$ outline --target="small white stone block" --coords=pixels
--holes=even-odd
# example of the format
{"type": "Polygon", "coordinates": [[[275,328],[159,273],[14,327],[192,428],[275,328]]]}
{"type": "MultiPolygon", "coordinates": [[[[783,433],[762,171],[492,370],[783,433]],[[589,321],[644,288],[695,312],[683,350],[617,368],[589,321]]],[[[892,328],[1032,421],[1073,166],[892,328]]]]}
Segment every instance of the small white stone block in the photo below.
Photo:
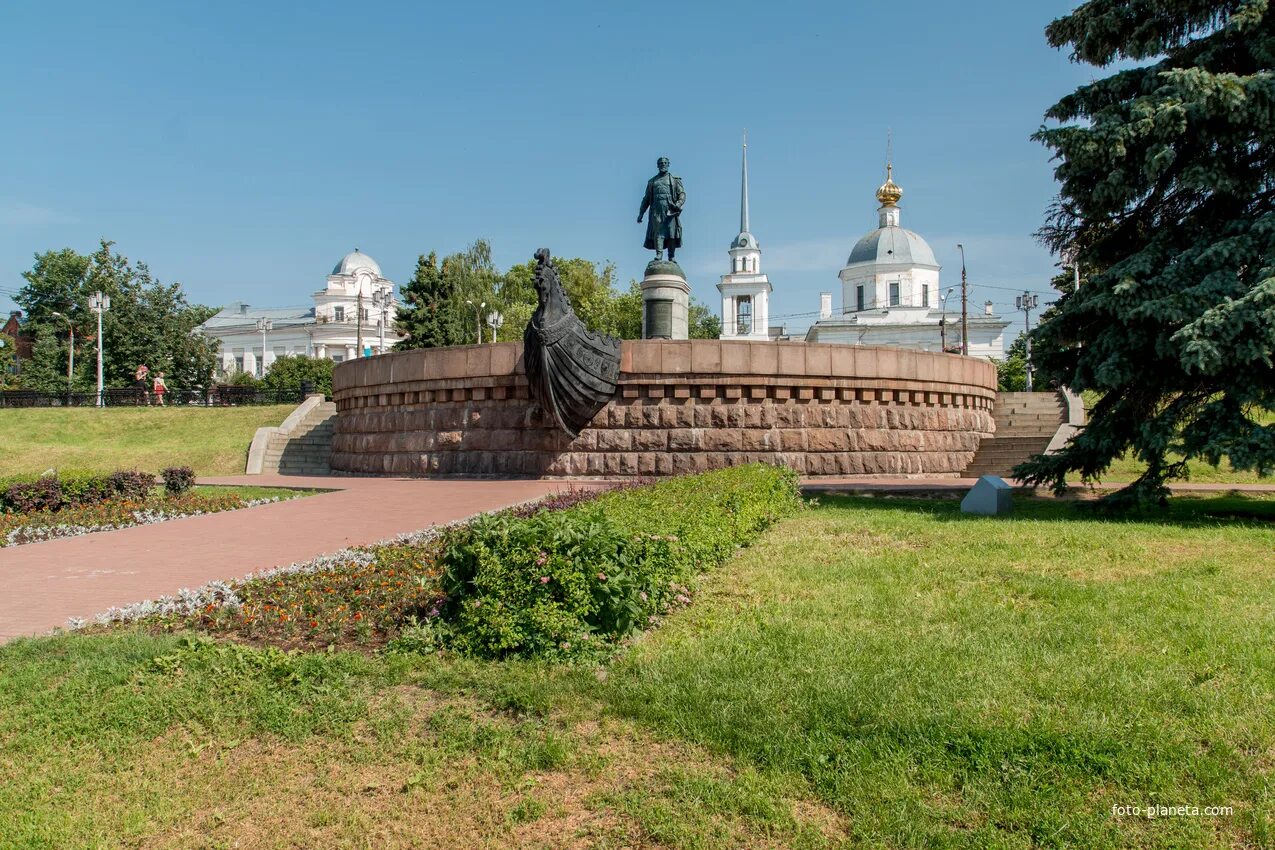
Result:
{"type": "Polygon", "coordinates": [[[962,513],[993,516],[1007,515],[1011,514],[1011,487],[1001,477],[986,475],[981,477],[962,500],[961,505],[962,513]]]}

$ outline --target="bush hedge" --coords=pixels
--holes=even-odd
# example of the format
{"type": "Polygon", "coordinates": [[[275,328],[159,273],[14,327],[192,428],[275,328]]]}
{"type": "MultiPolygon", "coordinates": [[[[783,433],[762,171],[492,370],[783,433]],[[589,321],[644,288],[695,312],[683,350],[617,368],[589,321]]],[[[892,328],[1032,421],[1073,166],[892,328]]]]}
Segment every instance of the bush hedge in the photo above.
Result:
{"type": "Polygon", "coordinates": [[[610,493],[559,511],[544,511],[528,517],[509,512],[482,517],[450,533],[444,544],[439,628],[445,642],[458,651],[484,657],[568,656],[596,651],[647,625],[664,613],[688,602],[697,575],[719,565],[776,521],[795,512],[800,505],[795,472],[778,467],[750,465],[610,493]]]}
{"type": "Polygon", "coordinates": [[[123,470],[106,475],[73,472],[39,477],[11,478],[0,481],[0,513],[29,513],[41,511],[57,511],[88,506],[119,499],[135,502],[146,501],[155,485],[155,475],[135,470],[123,470]]]}
{"type": "Polygon", "coordinates": [[[169,467],[161,470],[161,477],[164,482],[166,491],[171,497],[187,492],[193,485],[196,477],[193,468],[186,466],[180,467],[169,467]]]}

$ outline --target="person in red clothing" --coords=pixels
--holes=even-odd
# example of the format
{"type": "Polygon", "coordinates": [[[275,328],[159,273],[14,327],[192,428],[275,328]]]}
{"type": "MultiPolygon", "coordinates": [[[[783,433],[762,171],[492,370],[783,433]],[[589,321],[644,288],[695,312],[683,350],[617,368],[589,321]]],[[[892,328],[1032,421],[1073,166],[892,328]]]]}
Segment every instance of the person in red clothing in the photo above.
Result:
{"type": "Polygon", "coordinates": [[[168,389],[165,382],[163,372],[158,372],[153,381],[153,386],[152,390],[155,398],[160,406],[165,406],[164,401],[164,395],[168,389]]]}

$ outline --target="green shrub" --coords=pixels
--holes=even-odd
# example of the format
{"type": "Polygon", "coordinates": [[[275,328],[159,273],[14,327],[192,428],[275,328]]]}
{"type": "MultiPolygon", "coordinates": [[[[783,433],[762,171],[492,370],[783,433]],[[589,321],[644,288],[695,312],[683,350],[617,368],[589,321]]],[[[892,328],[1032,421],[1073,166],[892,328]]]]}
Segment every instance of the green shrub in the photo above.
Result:
{"type": "Polygon", "coordinates": [[[164,481],[166,493],[171,496],[179,495],[189,490],[193,485],[196,477],[193,468],[186,466],[180,467],[169,467],[161,470],[161,477],[164,481]]]}
{"type": "Polygon", "coordinates": [[[0,479],[0,513],[30,513],[40,511],[56,511],[90,506],[119,499],[133,502],[146,501],[155,483],[152,473],[134,470],[122,470],[107,475],[79,472],[72,472],[42,476],[16,476],[0,479]]]}
{"type": "Polygon", "coordinates": [[[62,473],[58,476],[61,487],[64,503],[61,507],[77,507],[101,503],[113,497],[114,491],[109,476],[89,473],[76,473],[62,473]]]}
{"type": "Polygon", "coordinates": [[[302,355],[277,357],[259,384],[264,388],[278,390],[293,390],[306,381],[314,383],[314,392],[330,396],[332,392],[332,381],[334,362],[326,358],[313,358],[302,355]]]}
{"type": "Polygon", "coordinates": [[[109,481],[116,497],[131,501],[145,501],[149,496],[151,491],[155,484],[155,478],[153,474],[137,470],[123,470],[112,473],[109,477],[109,481]]]}
{"type": "Polygon", "coordinates": [[[794,472],[774,466],[752,465],[665,481],[650,486],[611,493],[567,509],[520,517],[509,512],[483,517],[450,533],[444,547],[442,588],[447,597],[441,611],[452,648],[483,657],[577,655],[619,640],[690,600],[690,588],[698,574],[719,565],[775,521],[794,512],[800,504],[794,472]]]}
{"type": "Polygon", "coordinates": [[[51,511],[59,509],[63,502],[62,490],[57,478],[49,477],[27,482],[20,482],[9,485],[4,494],[5,510],[20,513],[28,513],[47,510],[51,511]]]}

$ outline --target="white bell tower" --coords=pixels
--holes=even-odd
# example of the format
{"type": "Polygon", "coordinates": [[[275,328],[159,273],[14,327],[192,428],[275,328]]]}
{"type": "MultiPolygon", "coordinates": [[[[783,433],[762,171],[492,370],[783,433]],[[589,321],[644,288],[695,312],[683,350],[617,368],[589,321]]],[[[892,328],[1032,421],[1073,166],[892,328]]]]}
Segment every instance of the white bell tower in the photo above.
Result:
{"type": "Polygon", "coordinates": [[[742,158],[740,231],[728,251],[730,259],[730,272],[722,276],[718,288],[722,298],[720,339],[768,340],[769,316],[769,303],[772,287],[767,277],[760,269],[761,250],[759,244],[749,229],[749,206],[746,132],[745,133],[742,158]]]}

